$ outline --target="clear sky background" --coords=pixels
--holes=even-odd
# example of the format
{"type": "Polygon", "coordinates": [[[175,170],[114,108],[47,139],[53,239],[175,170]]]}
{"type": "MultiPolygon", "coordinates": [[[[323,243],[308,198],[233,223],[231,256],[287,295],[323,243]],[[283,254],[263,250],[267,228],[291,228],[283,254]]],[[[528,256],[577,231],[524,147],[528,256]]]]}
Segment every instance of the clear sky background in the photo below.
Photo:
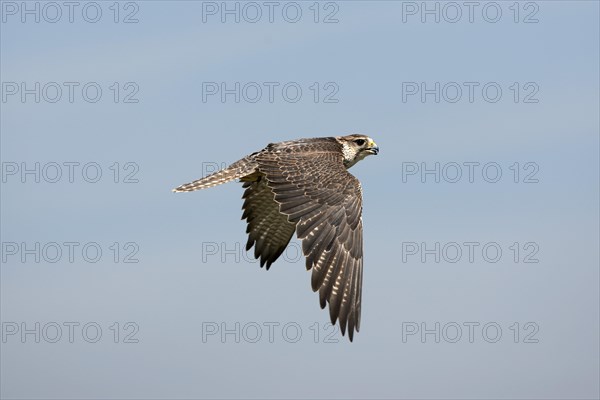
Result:
{"type": "Polygon", "coordinates": [[[258,1],[262,16],[257,21],[256,6],[238,2],[240,21],[222,11],[222,2],[157,1],[77,3],[69,22],[69,8],[26,3],[40,15],[24,13],[21,2],[1,1],[1,84],[2,227],[0,396],[10,398],[599,398],[599,162],[599,7],[596,1],[477,2],[472,11],[462,3],[426,3],[440,15],[423,13],[422,2],[368,1],[275,3],[270,23],[268,6],[258,1]],[[245,223],[240,220],[242,185],[234,183],[200,192],[173,194],[171,189],[274,142],[296,138],[341,135],[358,132],[372,136],[381,149],[379,156],[367,158],[350,170],[362,181],[364,196],[364,268],[362,326],[353,344],[328,325],[328,312],[320,310],[295,239],[289,252],[266,272],[245,251],[245,223]],[[205,91],[223,83],[231,90],[240,82],[240,101],[205,91]],[[262,97],[254,102],[256,86],[263,88],[262,97]],[[272,103],[265,82],[274,87],[272,103]],[[297,86],[303,94],[293,103],[297,86]]]}

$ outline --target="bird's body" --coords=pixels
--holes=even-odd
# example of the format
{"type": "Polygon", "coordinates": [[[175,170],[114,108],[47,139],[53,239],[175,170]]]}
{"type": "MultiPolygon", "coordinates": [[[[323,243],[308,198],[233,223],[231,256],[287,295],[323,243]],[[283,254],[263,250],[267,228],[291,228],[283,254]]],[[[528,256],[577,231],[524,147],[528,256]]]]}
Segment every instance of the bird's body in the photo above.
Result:
{"type": "Polygon", "coordinates": [[[312,291],[319,291],[321,308],[329,302],[330,317],[333,325],[339,318],[342,335],[348,329],[350,341],[360,325],[363,252],[362,229],[362,191],[360,182],[346,170],[370,154],[377,154],[379,150],[371,138],[363,135],[350,136],[303,139],[270,144],[262,150],[245,157],[226,168],[208,176],[178,187],[175,192],[193,191],[240,179],[245,189],[242,218],[247,220],[247,232],[249,236],[246,249],[255,246],[254,255],[267,269],[281,255],[295,232],[301,241],[307,269],[312,269],[312,291]]]}

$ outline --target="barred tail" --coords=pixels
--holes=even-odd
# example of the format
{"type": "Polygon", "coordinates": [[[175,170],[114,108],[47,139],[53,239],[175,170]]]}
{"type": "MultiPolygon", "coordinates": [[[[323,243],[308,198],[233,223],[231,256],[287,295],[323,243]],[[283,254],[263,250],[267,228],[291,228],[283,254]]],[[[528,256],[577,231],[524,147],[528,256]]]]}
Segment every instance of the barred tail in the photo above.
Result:
{"type": "Polygon", "coordinates": [[[242,178],[255,172],[257,164],[253,157],[248,156],[219,171],[189,183],[184,184],[174,189],[173,192],[189,192],[211,187],[232,181],[233,180],[242,178]]]}

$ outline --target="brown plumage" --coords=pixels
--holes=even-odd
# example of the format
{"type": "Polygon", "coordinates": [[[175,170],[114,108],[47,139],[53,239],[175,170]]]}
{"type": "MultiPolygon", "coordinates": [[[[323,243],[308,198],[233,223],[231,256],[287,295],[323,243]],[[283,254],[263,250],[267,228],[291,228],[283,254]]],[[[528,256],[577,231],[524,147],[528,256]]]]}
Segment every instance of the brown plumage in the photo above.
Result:
{"type": "Polygon", "coordinates": [[[254,246],[254,256],[268,269],[284,251],[294,232],[301,241],[307,270],[312,269],[311,283],[313,291],[319,291],[321,309],[329,303],[330,318],[333,325],[339,319],[342,335],[347,331],[352,342],[354,330],[359,331],[360,325],[363,255],[362,224],[362,191],[360,182],[346,170],[369,154],[377,154],[379,150],[371,138],[363,135],[305,139],[270,144],[262,150],[248,156],[213,174],[176,188],[174,192],[193,191],[240,179],[245,189],[242,219],[246,219],[248,236],[247,250],[254,246]]]}

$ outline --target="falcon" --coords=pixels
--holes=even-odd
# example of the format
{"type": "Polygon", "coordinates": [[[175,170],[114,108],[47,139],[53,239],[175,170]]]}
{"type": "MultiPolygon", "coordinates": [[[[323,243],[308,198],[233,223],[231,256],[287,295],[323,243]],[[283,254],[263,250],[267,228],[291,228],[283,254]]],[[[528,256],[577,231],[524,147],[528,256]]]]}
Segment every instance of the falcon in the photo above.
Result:
{"type": "Polygon", "coordinates": [[[370,137],[359,134],[344,136],[303,139],[268,144],[264,149],[249,155],[221,170],[205,177],[177,187],[173,192],[188,192],[211,187],[239,179],[245,189],[242,218],[247,221],[247,251],[254,247],[254,255],[267,270],[284,251],[295,232],[301,242],[307,270],[312,270],[311,280],[312,290],[319,293],[321,309],[328,304],[332,326],[338,321],[343,336],[347,330],[350,341],[360,328],[363,257],[362,194],[361,183],[346,170],[369,155],[377,155],[380,149],[370,137]]]}

